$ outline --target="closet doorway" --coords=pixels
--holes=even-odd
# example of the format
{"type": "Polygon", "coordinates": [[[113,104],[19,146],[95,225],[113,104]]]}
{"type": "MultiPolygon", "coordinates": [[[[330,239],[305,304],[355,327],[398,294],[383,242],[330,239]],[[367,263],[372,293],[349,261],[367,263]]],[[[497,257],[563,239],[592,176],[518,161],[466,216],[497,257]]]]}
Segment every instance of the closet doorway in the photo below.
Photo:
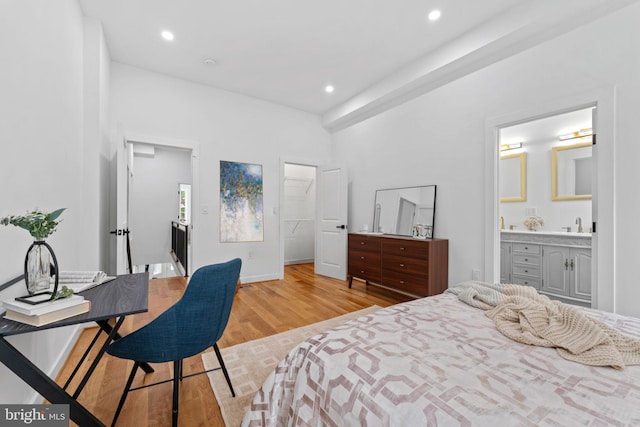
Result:
{"type": "Polygon", "coordinates": [[[316,167],[312,166],[290,163],[284,163],[284,185],[282,207],[283,227],[284,265],[307,263],[314,262],[315,252],[316,194],[316,167]]]}

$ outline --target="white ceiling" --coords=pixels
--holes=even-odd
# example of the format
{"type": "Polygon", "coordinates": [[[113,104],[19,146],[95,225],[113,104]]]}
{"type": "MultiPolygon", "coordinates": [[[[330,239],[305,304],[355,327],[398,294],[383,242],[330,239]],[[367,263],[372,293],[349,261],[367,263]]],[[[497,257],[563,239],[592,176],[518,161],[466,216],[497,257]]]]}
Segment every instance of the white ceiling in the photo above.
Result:
{"type": "MultiPolygon", "coordinates": [[[[504,24],[517,22],[518,29],[529,21],[545,20],[549,13],[571,16],[574,11],[615,0],[328,0],[319,1],[299,0],[79,0],[84,14],[101,21],[112,60],[137,67],[243,94],[322,115],[397,73],[436,53],[442,54],[443,47],[469,37],[480,29],[490,35],[492,22],[502,25],[500,36],[516,30],[504,24]],[[433,8],[442,10],[442,18],[433,24],[425,18],[433,8]],[[162,30],[171,30],[176,38],[168,43],[159,36],[162,30]],[[335,92],[329,95],[323,91],[327,84],[335,85],[335,92]],[[205,65],[205,58],[214,58],[218,65],[205,65]]],[[[541,25],[537,31],[549,29],[541,25]]]]}

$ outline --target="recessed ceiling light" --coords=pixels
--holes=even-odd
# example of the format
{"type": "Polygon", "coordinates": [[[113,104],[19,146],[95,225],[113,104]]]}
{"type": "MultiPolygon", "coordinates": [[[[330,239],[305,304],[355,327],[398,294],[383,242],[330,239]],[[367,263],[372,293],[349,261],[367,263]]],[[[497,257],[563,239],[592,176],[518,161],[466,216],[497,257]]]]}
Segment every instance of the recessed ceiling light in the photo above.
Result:
{"type": "Polygon", "coordinates": [[[428,15],[428,19],[431,21],[436,21],[441,17],[441,13],[440,10],[432,10],[428,15]]]}
{"type": "Polygon", "coordinates": [[[331,85],[327,85],[325,88],[325,92],[330,93],[334,92],[334,87],[331,85]]]}
{"type": "Polygon", "coordinates": [[[165,30],[166,31],[162,31],[161,35],[165,40],[170,41],[174,39],[174,35],[172,32],[165,30]]]}

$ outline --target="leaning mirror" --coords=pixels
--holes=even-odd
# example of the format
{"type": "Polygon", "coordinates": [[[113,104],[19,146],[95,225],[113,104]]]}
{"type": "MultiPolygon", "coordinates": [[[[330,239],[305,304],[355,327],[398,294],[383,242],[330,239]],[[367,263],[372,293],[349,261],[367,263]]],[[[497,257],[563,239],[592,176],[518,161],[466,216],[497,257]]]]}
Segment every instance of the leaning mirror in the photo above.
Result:
{"type": "Polygon", "coordinates": [[[501,155],[500,159],[499,174],[500,202],[522,202],[526,201],[526,152],[501,155]]]}
{"type": "Polygon", "coordinates": [[[376,191],[374,209],[373,232],[427,238],[433,238],[434,228],[436,193],[436,185],[423,186],[383,189],[376,191]]]}
{"type": "Polygon", "coordinates": [[[552,147],[552,200],[556,201],[565,200],[583,200],[592,199],[592,143],[588,142],[565,146],[552,147]]]}

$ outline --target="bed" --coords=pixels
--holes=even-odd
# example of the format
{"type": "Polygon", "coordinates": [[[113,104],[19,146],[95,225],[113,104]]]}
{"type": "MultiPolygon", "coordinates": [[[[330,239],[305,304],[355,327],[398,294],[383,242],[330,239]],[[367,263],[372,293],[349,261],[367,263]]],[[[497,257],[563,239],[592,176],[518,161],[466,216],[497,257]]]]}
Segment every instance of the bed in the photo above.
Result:
{"type": "Polygon", "coordinates": [[[380,310],[310,338],[296,347],[279,364],[255,396],[242,422],[242,426],[437,426],[461,425],[466,426],[617,426],[640,425],[640,366],[636,365],[640,351],[640,319],[590,309],[572,308],[597,324],[606,325],[626,340],[628,354],[618,366],[593,366],[564,358],[557,348],[526,344],[510,339],[497,329],[497,322],[487,314],[502,306],[495,303],[479,308],[477,295],[465,303],[461,295],[449,293],[411,301],[380,310]]]}

